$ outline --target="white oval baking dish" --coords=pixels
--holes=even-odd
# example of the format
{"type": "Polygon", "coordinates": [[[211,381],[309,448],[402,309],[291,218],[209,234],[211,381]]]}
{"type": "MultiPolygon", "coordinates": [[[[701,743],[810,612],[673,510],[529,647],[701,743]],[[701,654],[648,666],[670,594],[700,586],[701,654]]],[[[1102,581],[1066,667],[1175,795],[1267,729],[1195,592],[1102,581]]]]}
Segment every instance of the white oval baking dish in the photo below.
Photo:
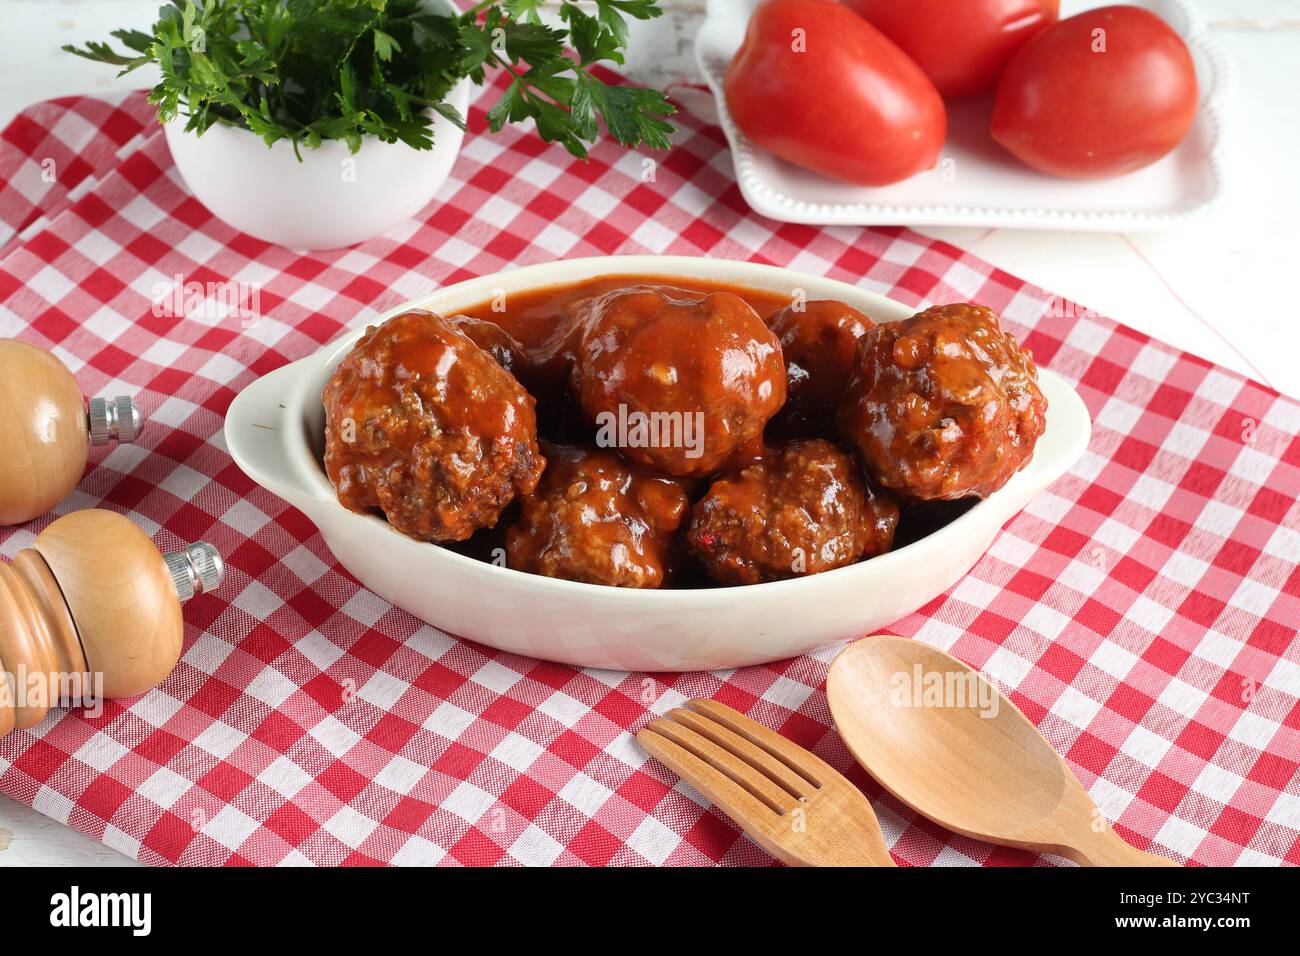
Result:
{"type": "MultiPolygon", "coordinates": [[[[742,587],[655,591],[614,588],[543,577],[497,566],[400,534],[378,515],[359,515],[340,506],[320,462],[323,437],[322,387],[364,330],[359,327],[312,355],[266,375],[243,390],[230,405],[224,431],[233,460],[254,480],[308,515],[341,565],[376,594],[446,632],[507,651],[580,666],[619,670],[675,671],[724,669],[783,659],[877,630],[921,607],[956,583],[988,548],[1000,527],[1080,458],[1090,438],[1090,420],[1083,402],[1065,381],[1049,371],[1040,371],[1040,385],[1048,401],[1047,427],[1028,466],[1003,488],[930,536],[854,566],[802,578],[742,587]]],[[[678,276],[780,291],[803,289],[809,299],[841,299],[882,322],[913,315],[913,308],[840,282],[773,266],[694,257],[621,256],[569,260],[521,268],[456,284],[389,310],[371,325],[415,307],[449,314],[487,301],[496,294],[570,283],[602,275],[678,276]]]]}

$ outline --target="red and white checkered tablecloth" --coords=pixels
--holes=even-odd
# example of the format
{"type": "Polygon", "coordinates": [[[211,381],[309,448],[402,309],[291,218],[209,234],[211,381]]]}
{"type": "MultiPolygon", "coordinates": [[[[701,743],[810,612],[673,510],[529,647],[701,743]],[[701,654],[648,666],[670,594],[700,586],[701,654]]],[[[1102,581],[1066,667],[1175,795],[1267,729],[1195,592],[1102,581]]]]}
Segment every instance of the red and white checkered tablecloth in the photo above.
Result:
{"type": "Polygon", "coordinates": [[[957,837],[915,816],[864,776],[834,732],[822,691],[829,653],[721,674],[652,675],[583,671],[496,652],[439,632],[366,592],[338,567],[307,519],[239,472],[222,445],[223,412],[241,387],[399,302],[451,282],[524,263],[610,253],[678,253],[755,260],[833,276],[917,304],[975,299],[999,310],[1041,361],[1075,383],[1096,421],[1090,450],[1076,468],[1012,520],[968,578],[893,629],[947,649],[997,680],[1063,755],[1126,839],[1202,865],[1300,863],[1300,506],[1300,404],[1273,391],[1061,301],[949,245],[903,229],[816,228],[763,221],[740,198],[720,131],[683,117],[680,141],[645,182],[641,155],[602,145],[585,165],[521,132],[469,136],[451,180],[422,218],[352,250],[299,255],[236,233],[210,215],[182,186],[150,109],[139,94],[113,99],[71,98],[31,107],[0,135],[0,331],[55,350],[89,393],[137,393],[150,422],[141,444],[112,448],[52,516],[3,532],[3,553],[13,555],[56,515],[95,505],[126,512],[165,545],[206,538],[225,554],[230,572],[220,592],[188,603],[184,658],[160,688],[91,717],[74,709],[0,741],[0,790],[146,863],[767,864],[767,856],[634,744],[631,730],[690,696],[714,697],[747,712],[846,771],[872,798],[897,860],[911,865],[1029,863],[1035,857],[957,837]],[[190,281],[248,282],[260,290],[261,320],[155,317],[153,295],[176,274],[190,281]]]}

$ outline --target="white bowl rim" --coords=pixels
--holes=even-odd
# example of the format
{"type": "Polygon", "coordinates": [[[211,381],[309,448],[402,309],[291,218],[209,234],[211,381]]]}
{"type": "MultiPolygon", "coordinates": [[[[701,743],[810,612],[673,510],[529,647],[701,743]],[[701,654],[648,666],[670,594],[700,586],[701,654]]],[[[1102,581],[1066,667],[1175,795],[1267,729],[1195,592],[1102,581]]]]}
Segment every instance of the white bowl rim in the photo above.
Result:
{"type": "MultiPolygon", "coordinates": [[[[1014,517],[1034,495],[1066,472],[1081,457],[1090,437],[1091,423],[1081,399],[1066,381],[1049,370],[1039,369],[1040,384],[1077,404],[1077,409],[1058,409],[1058,414],[1082,411],[1082,420],[1068,422],[1078,426],[1067,451],[1051,465],[1046,481],[1034,476],[1033,460],[999,491],[977,502],[945,525],[900,548],[849,565],[811,575],[747,585],[650,589],[624,588],[551,577],[498,565],[402,534],[379,514],[353,512],[339,503],[333,487],[304,434],[308,400],[320,403],[319,390],[311,384],[323,381],[367,329],[413,309],[429,309],[432,302],[510,275],[525,277],[562,266],[585,274],[577,279],[517,284],[518,291],[565,285],[602,275],[635,275],[706,279],[703,275],[687,275],[680,270],[701,270],[701,263],[719,263],[734,276],[711,280],[738,286],[747,284],[734,273],[751,273],[754,279],[783,277],[842,289],[853,297],[874,299],[889,310],[915,313],[916,309],[877,293],[833,279],[775,265],[691,256],[616,255],[559,260],[529,265],[458,282],[404,302],[343,333],[311,355],[266,374],[263,378],[298,370],[292,391],[282,397],[287,439],[282,444],[297,473],[311,476],[313,487],[300,487],[303,495],[350,518],[380,524],[393,538],[395,547],[418,550],[474,572],[491,574],[501,584],[618,602],[629,610],[663,603],[711,605],[722,596],[792,592],[811,581],[848,580],[854,573],[868,578],[876,570],[910,560],[916,548],[958,539],[968,524],[974,524],[990,510],[1004,510],[999,526],[1014,517]],[[999,507],[1019,492],[1024,500],[1012,507],[999,507]]],[[[262,487],[280,493],[259,478],[259,469],[247,459],[233,425],[242,424],[237,408],[241,396],[254,387],[255,382],[235,397],[227,417],[226,434],[228,448],[239,467],[262,487]]],[[[464,297],[461,308],[489,300],[492,294],[464,297]]]]}

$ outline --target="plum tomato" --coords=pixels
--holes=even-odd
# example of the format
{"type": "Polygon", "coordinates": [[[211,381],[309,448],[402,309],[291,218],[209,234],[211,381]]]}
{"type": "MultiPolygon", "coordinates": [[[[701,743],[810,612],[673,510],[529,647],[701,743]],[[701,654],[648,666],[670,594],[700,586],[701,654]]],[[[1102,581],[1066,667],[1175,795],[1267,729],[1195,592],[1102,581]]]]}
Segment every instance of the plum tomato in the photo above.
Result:
{"type": "Polygon", "coordinates": [[[846,5],[884,33],[918,64],[943,96],[959,97],[993,90],[1007,62],[1024,43],[1059,18],[1059,0],[844,0],[846,5]]]}
{"type": "Polygon", "coordinates": [[[937,90],[916,64],[883,34],[836,0],[764,0],[754,11],[741,47],[727,70],[724,86],[726,104],[736,124],[751,140],[783,159],[839,180],[873,187],[898,181],[936,165],[946,132],[946,111],[937,90]]]}
{"type": "Polygon", "coordinates": [[[991,136],[1021,161],[1042,172],[1063,178],[1094,178],[1119,175],[1145,167],[1167,154],[1185,137],[1193,122],[1199,101],[1194,62],[1182,38],[1158,16],[1140,7],[1117,5],[1089,10],[1064,20],[1036,35],[1011,59],[999,83],[990,124],[991,136]]]}

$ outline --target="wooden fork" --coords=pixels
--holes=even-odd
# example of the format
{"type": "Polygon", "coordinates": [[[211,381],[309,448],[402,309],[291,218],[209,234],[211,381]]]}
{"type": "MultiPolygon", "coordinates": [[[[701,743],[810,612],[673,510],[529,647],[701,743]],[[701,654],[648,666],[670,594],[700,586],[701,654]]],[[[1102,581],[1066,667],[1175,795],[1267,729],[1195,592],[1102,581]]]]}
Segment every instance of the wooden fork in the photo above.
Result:
{"type": "Polygon", "coordinates": [[[755,842],[784,863],[803,866],[895,866],[869,800],[846,778],[810,752],[729,707],[711,700],[695,699],[648,724],[636,737],[645,750],[675,772],[739,825],[755,842]]]}

